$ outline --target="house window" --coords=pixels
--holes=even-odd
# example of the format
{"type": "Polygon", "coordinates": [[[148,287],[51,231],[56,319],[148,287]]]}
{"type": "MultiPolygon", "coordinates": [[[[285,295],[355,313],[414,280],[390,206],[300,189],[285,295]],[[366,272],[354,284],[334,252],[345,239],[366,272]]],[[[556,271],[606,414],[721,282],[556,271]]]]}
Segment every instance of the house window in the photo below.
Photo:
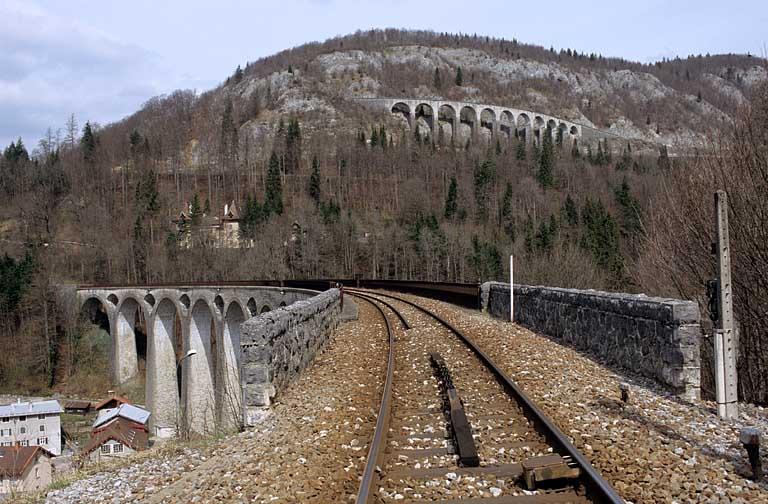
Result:
{"type": "Polygon", "coordinates": [[[2,420],[3,423],[7,423],[10,422],[10,417],[3,417],[2,420]]]}
{"type": "Polygon", "coordinates": [[[12,430],[10,429],[0,429],[0,436],[11,436],[12,432],[12,430]]]}
{"type": "Polygon", "coordinates": [[[26,432],[26,427],[20,427],[20,434],[25,434],[26,432]]]}
{"type": "Polygon", "coordinates": [[[5,442],[0,443],[0,446],[7,447],[9,447],[13,445],[13,443],[9,441],[5,442]]]}
{"type": "Polygon", "coordinates": [[[25,416],[20,416],[19,419],[19,421],[26,421],[27,417],[25,416]]]}
{"type": "Polygon", "coordinates": [[[18,442],[18,445],[24,447],[29,446],[29,441],[27,440],[23,440],[18,442]]]}
{"type": "Polygon", "coordinates": [[[40,425],[39,430],[41,432],[45,432],[45,427],[44,425],[40,425]]]}
{"type": "Polygon", "coordinates": [[[48,444],[48,437],[40,437],[42,438],[38,438],[38,445],[42,446],[48,444]]]}
{"type": "Polygon", "coordinates": [[[109,444],[105,444],[101,446],[100,450],[102,454],[109,454],[110,452],[110,446],[109,444]]]}
{"type": "Polygon", "coordinates": [[[123,445],[119,443],[118,443],[114,445],[113,450],[114,453],[122,453],[123,451],[123,445]]]}
{"type": "Polygon", "coordinates": [[[41,420],[45,419],[46,415],[42,414],[40,414],[36,417],[41,420]]]}
{"type": "Polygon", "coordinates": [[[38,478],[39,478],[39,467],[35,467],[35,477],[38,478]]]}

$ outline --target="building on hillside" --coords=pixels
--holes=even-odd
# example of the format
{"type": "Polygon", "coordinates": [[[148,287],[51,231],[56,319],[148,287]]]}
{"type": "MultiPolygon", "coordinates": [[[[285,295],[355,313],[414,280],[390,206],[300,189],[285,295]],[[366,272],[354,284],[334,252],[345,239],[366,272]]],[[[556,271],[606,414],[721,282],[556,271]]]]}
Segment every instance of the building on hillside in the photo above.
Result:
{"type": "Polygon", "coordinates": [[[0,447],[0,496],[20,492],[38,491],[43,489],[52,483],[52,470],[51,453],[40,446],[12,446],[8,447],[0,447]]]}
{"type": "Polygon", "coordinates": [[[130,404],[130,402],[126,397],[114,395],[95,405],[94,410],[99,411],[106,409],[112,409],[117,408],[123,404],[130,404]]]}
{"type": "Polygon", "coordinates": [[[41,446],[51,454],[55,456],[61,455],[62,447],[60,414],[64,411],[57,400],[47,400],[35,402],[18,402],[0,406],[0,447],[23,446],[41,446]]]}
{"type": "Polygon", "coordinates": [[[148,446],[148,429],[146,424],[137,423],[120,416],[118,416],[94,429],[90,440],[84,447],[80,455],[84,459],[92,461],[102,461],[107,459],[126,456],[134,452],[146,450],[148,446]]]}
{"type": "Polygon", "coordinates": [[[86,415],[91,412],[93,408],[93,404],[89,401],[85,400],[68,400],[64,402],[64,409],[65,413],[77,414],[82,415],[86,415]]]}
{"type": "Polygon", "coordinates": [[[116,408],[104,409],[100,411],[92,426],[93,430],[106,426],[119,417],[139,425],[147,425],[151,414],[150,412],[142,408],[126,403],[116,408]]]}
{"type": "Polygon", "coordinates": [[[233,200],[232,202],[224,205],[222,214],[218,216],[201,213],[197,218],[193,215],[191,203],[171,222],[177,226],[179,247],[190,248],[196,243],[204,243],[217,248],[241,248],[240,231],[241,216],[236,204],[233,200]]]}

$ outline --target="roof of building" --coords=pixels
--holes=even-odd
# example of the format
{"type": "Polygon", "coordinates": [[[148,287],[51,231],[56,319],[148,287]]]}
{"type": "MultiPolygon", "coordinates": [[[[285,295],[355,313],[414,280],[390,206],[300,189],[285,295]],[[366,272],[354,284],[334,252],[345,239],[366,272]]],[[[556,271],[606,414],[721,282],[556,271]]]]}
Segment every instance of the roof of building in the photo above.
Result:
{"type": "Polygon", "coordinates": [[[51,456],[50,452],[39,446],[14,446],[10,447],[0,447],[0,474],[6,477],[17,478],[23,475],[29,466],[35,462],[40,455],[51,456]]]}
{"type": "Polygon", "coordinates": [[[82,457],[86,455],[109,440],[113,440],[121,443],[136,451],[140,451],[146,449],[148,445],[148,433],[146,428],[142,425],[130,421],[123,418],[117,418],[101,429],[94,431],[90,439],[81,452],[82,457]]]}
{"type": "Polygon", "coordinates": [[[27,402],[20,402],[4,405],[0,405],[0,417],[13,417],[46,414],[62,413],[63,411],[60,403],[56,400],[45,400],[47,401],[27,402]]]}
{"type": "Polygon", "coordinates": [[[95,429],[118,417],[124,418],[128,420],[142,425],[147,423],[151,414],[150,412],[141,408],[125,403],[116,408],[106,409],[100,411],[92,427],[95,429]]]}
{"type": "Polygon", "coordinates": [[[106,408],[104,407],[109,407],[113,408],[126,403],[131,403],[128,399],[122,396],[115,395],[110,397],[95,405],[94,409],[99,410],[106,408]]]}
{"type": "Polygon", "coordinates": [[[92,406],[92,402],[85,400],[69,400],[64,403],[64,410],[75,409],[84,409],[89,410],[92,406]]]}

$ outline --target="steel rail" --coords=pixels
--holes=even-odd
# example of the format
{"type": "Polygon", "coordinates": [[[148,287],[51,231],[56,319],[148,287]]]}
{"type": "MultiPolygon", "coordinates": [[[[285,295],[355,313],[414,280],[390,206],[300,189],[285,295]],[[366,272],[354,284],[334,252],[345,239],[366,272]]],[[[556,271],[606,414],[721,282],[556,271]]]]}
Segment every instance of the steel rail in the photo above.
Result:
{"type": "MultiPolygon", "coordinates": [[[[372,442],[370,446],[356,501],[357,504],[367,504],[373,501],[376,472],[384,456],[385,437],[389,427],[394,376],[395,341],[393,332],[385,312],[370,296],[362,296],[349,293],[367,301],[380,313],[384,320],[388,335],[389,345],[387,368],[383,393],[372,442]]],[[[397,312],[390,304],[391,311],[397,312]]]]}
{"type": "MultiPolygon", "coordinates": [[[[390,309],[398,318],[405,329],[407,330],[411,328],[411,326],[402,313],[395,308],[392,304],[384,300],[378,299],[376,297],[357,292],[351,295],[362,298],[369,302],[376,302],[380,303],[390,309]]],[[[347,289],[346,292],[350,292],[347,289]]]]}
{"type": "Polygon", "coordinates": [[[582,471],[583,476],[582,481],[588,489],[594,493],[598,503],[624,504],[625,502],[611,485],[600,474],[574,445],[569,440],[565,435],[507,374],[503,372],[487,354],[481,350],[476,343],[447,321],[433,312],[409,300],[388,294],[378,292],[368,293],[386,297],[409,305],[435,319],[467,344],[473,351],[495,375],[502,385],[512,394],[531,420],[540,426],[540,430],[551,443],[556,445],[560,448],[575,461],[582,471]]]}

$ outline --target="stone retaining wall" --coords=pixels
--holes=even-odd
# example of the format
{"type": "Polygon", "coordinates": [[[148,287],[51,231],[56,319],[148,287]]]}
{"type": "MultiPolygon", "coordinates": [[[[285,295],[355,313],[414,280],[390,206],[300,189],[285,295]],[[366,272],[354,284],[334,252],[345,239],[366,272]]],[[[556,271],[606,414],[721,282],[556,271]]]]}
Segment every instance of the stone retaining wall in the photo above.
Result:
{"type": "Polygon", "coordinates": [[[296,302],[286,307],[248,319],[241,325],[242,373],[246,424],[252,424],[255,408],[269,405],[276,394],[302,371],[312,360],[318,351],[322,349],[339,320],[340,307],[340,293],[338,289],[331,289],[309,299],[296,302]]]}
{"type": "MultiPolygon", "coordinates": [[[[698,398],[700,393],[700,342],[701,334],[699,309],[695,302],[638,295],[582,290],[515,285],[515,321],[535,331],[555,338],[578,349],[591,351],[615,364],[654,379],[669,387],[678,395],[688,398],[698,398]]],[[[481,299],[483,310],[495,317],[509,319],[509,284],[489,282],[481,286],[481,299]]]]}

